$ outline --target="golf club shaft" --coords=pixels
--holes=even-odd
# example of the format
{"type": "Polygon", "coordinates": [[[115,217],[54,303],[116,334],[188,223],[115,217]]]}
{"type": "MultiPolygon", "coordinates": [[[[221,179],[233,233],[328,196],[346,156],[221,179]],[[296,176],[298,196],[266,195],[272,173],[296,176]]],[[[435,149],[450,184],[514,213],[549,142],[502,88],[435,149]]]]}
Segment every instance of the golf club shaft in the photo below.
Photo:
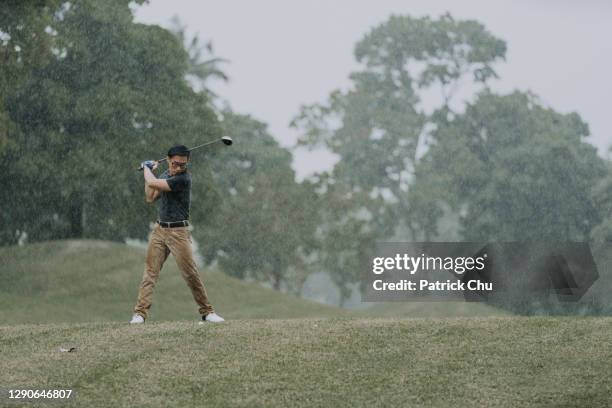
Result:
{"type": "MultiPolygon", "coordinates": [[[[230,137],[226,136],[197,146],[187,150],[190,152],[203,147],[219,142],[223,142],[227,145],[231,145],[232,141],[230,137]]],[[[161,163],[167,161],[167,157],[164,157],[157,160],[157,163],[161,163]]],[[[139,170],[143,170],[141,167],[139,170]]]]}
{"type": "MultiPolygon", "coordinates": [[[[197,149],[213,144],[219,142],[223,140],[224,139],[220,138],[215,140],[199,145],[187,150],[190,152],[197,149]]],[[[167,161],[167,157],[165,157],[158,160],[156,161],[159,163],[163,163],[161,162],[167,161]]]]}

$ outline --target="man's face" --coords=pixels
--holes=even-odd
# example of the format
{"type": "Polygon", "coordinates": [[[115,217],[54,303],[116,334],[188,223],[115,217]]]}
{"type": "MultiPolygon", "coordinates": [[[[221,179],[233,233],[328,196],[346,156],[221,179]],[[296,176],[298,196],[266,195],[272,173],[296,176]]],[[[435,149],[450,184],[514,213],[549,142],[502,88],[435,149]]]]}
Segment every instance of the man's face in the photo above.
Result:
{"type": "Polygon", "coordinates": [[[185,156],[180,156],[176,155],[174,156],[168,156],[169,170],[170,175],[178,174],[186,171],[186,167],[189,160],[189,158],[185,156]]]}

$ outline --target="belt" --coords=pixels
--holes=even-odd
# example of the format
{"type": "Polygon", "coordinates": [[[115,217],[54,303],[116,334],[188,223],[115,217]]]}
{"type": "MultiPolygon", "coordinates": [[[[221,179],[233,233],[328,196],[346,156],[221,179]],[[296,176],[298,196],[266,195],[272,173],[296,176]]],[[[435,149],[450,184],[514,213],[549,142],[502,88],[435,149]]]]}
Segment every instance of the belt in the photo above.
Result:
{"type": "Polygon", "coordinates": [[[165,222],[158,220],[157,219],[157,223],[163,228],[170,228],[185,227],[189,226],[189,222],[187,220],[172,222],[165,222]]]}

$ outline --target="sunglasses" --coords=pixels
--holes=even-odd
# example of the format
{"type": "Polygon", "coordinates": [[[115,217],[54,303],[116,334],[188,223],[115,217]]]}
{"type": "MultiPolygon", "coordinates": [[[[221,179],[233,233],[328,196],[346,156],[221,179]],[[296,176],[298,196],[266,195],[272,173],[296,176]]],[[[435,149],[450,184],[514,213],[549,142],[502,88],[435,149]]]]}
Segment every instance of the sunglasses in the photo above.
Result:
{"type": "Polygon", "coordinates": [[[179,162],[173,161],[169,163],[174,167],[177,167],[183,169],[187,167],[187,162],[179,162]]]}

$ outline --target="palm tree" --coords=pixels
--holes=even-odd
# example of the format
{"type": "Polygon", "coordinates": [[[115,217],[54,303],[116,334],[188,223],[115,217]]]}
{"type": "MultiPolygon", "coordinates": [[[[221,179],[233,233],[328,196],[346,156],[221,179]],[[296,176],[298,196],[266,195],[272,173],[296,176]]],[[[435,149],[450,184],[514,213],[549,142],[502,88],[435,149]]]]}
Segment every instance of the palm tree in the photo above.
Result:
{"type": "Polygon", "coordinates": [[[219,64],[229,63],[229,60],[214,56],[212,41],[201,44],[197,33],[190,40],[186,34],[186,25],[182,24],[178,16],[174,16],[171,20],[172,25],[171,32],[176,36],[187,52],[188,56],[188,70],[185,78],[190,82],[196,91],[206,93],[209,97],[211,101],[219,97],[208,87],[208,83],[212,80],[221,80],[226,83],[230,78],[219,68],[219,64]]]}

